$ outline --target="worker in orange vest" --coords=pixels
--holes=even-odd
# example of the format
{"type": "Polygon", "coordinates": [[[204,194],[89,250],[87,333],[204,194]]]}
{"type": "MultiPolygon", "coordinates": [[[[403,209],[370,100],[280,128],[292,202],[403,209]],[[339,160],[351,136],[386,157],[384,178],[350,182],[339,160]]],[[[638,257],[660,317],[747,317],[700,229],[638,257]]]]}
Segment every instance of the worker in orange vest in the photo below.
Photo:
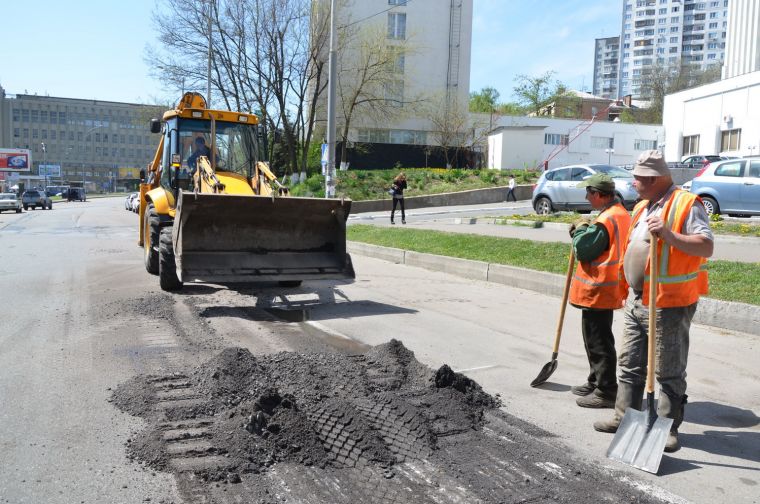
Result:
{"type": "Polygon", "coordinates": [[[611,420],[594,422],[594,429],[603,432],[616,432],[627,407],[641,410],[647,370],[647,354],[649,286],[649,251],[650,233],[658,239],[659,282],[656,300],[657,321],[655,374],[660,386],[657,408],[657,416],[674,419],[665,447],[666,453],[679,450],[678,429],[683,420],[686,401],[686,369],[689,346],[689,329],[700,296],[707,293],[708,285],[706,259],[712,255],[714,239],[707,214],[699,197],[675,187],[668,167],[659,151],[651,150],[641,154],[633,168],[634,186],[643,200],[634,208],[629,236],[624,253],[624,274],[632,292],[627,301],[624,313],[625,329],[619,355],[619,380],[614,415],[611,420]]]}
{"type": "Polygon", "coordinates": [[[612,330],[613,311],[623,307],[628,289],[622,275],[622,254],[631,220],[630,215],[615,194],[615,182],[608,174],[596,173],[577,185],[586,188],[586,198],[594,209],[601,211],[592,224],[582,221],[571,227],[574,253],[579,262],[572,280],[569,299],[572,305],[582,309],[582,334],[590,369],[586,383],[570,388],[573,393],[580,396],[576,401],[579,406],[589,408],[614,408],[617,391],[615,342],[612,330]]]}

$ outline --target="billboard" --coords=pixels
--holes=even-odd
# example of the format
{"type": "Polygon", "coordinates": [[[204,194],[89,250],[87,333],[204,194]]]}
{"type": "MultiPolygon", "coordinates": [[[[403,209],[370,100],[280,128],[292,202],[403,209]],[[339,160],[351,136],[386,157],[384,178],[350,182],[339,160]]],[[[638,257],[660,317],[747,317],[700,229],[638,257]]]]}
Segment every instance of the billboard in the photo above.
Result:
{"type": "Polygon", "coordinates": [[[31,151],[27,149],[8,149],[0,148],[0,171],[10,171],[29,172],[31,167],[31,151]]]}
{"type": "Polygon", "coordinates": [[[61,178],[61,166],[56,164],[39,164],[39,176],[43,176],[61,178]]]}
{"type": "Polygon", "coordinates": [[[118,170],[118,179],[139,179],[139,175],[140,169],[138,168],[131,168],[120,167],[118,170]]]}

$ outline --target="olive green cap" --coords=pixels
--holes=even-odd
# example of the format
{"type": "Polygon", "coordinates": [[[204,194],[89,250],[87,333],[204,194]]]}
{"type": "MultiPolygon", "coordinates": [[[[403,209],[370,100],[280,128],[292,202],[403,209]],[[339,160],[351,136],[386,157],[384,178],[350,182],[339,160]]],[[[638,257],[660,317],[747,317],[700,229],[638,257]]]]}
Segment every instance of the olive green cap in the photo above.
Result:
{"type": "Polygon", "coordinates": [[[596,173],[579,183],[577,187],[589,187],[608,194],[614,194],[615,190],[615,182],[609,175],[602,173],[596,173]]]}

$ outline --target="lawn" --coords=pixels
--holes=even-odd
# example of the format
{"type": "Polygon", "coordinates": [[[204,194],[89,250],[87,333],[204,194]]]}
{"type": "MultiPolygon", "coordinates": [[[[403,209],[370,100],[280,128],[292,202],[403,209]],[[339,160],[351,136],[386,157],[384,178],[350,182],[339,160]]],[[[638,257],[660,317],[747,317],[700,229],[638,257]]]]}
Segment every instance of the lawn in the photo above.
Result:
{"type": "MultiPolygon", "coordinates": [[[[351,225],[347,231],[349,240],[427,253],[508,265],[555,273],[565,273],[569,256],[569,245],[557,242],[536,242],[528,240],[403,228],[389,228],[365,225],[351,225]]],[[[708,264],[710,279],[710,298],[760,305],[760,263],[745,263],[717,260],[711,260],[708,264]]]]}
{"type": "MultiPolygon", "coordinates": [[[[337,197],[348,197],[355,201],[390,198],[387,192],[394,177],[402,171],[406,174],[408,187],[404,194],[408,196],[416,196],[506,186],[509,180],[510,175],[514,175],[517,184],[531,184],[539,177],[539,172],[520,170],[509,171],[493,170],[472,170],[428,168],[410,168],[408,169],[380,170],[350,170],[337,172],[336,193],[337,197]]],[[[320,174],[311,175],[305,182],[290,186],[291,194],[297,196],[324,197],[325,178],[320,174]]]]}

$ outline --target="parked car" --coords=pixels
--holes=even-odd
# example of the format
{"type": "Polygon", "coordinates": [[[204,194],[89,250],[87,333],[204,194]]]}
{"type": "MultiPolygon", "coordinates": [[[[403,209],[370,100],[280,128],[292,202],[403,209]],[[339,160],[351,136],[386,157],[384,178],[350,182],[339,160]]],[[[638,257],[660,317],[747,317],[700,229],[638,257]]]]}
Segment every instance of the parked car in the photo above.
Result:
{"type": "Polygon", "coordinates": [[[131,193],[126,196],[125,201],[125,210],[127,210],[132,211],[133,207],[133,199],[137,197],[139,193],[131,193]]]}
{"type": "Polygon", "coordinates": [[[131,210],[136,213],[139,213],[139,209],[140,201],[139,193],[136,193],[131,202],[131,210]]]}
{"type": "Polygon", "coordinates": [[[0,212],[7,210],[15,211],[17,213],[21,213],[22,209],[22,204],[21,202],[15,193],[0,193],[0,212]]]}
{"type": "Polygon", "coordinates": [[[28,210],[29,206],[35,209],[40,206],[43,209],[52,209],[52,199],[46,195],[44,191],[40,190],[26,190],[22,196],[22,203],[24,210],[28,210]]]}
{"type": "Polygon", "coordinates": [[[718,155],[692,155],[683,159],[681,162],[682,165],[686,165],[691,168],[700,168],[712,162],[719,161],[725,158],[718,155]]]}
{"type": "Polygon", "coordinates": [[[695,177],[691,182],[690,191],[701,197],[708,214],[751,215],[760,215],[760,155],[748,158],[724,160],[711,163],[697,173],[695,177]]]}
{"type": "Polygon", "coordinates": [[[577,187],[578,183],[596,173],[605,173],[614,179],[616,188],[616,194],[626,208],[631,209],[640,196],[633,186],[634,179],[632,173],[619,167],[601,164],[592,164],[590,165],[574,165],[555,168],[547,171],[542,174],[533,189],[532,201],[533,207],[538,214],[547,214],[557,210],[571,210],[588,211],[592,210],[590,203],[585,199],[586,191],[583,187],[577,187]]]}
{"type": "Polygon", "coordinates": [[[86,201],[86,193],[84,188],[78,187],[72,187],[68,189],[67,198],[68,201],[86,201]]]}

